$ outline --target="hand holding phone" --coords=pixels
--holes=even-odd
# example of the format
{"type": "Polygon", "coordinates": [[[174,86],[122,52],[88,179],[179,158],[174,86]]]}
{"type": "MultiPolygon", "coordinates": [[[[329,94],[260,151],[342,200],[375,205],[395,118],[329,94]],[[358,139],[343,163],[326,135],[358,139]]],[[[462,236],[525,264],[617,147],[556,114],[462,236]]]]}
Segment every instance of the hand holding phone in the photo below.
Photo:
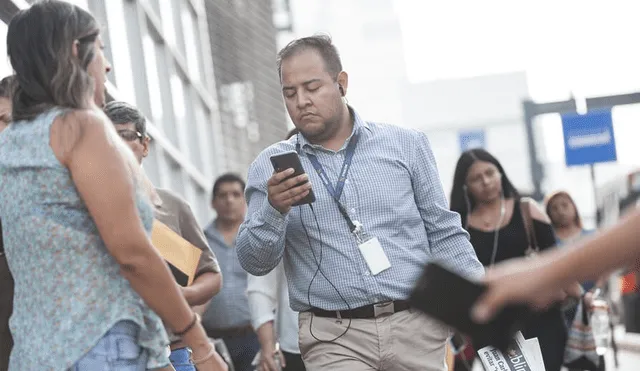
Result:
{"type": "Polygon", "coordinates": [[[514,334],[523,328],[531,313],[527,306],[521,305],[514,305],[506,307],[491,321],[485,324],[480,324],[473,321],[471,317],[471,310],[476,302],[486,290],[486,286],[472,282],[436,264],[430,263],[425,268],[411,295],[410,301],[415,308],[469,336],[477,349],[490,345],[502,350],[507,348],[514,334]]]}
{"type": "Polygon", "coordinates": [[[315,199],[309,179],[303,168],[297,153],[292,151],[276,155],[270,157],[275,172],[267,182],[268,190],[268,197],[269,201],[273,207],[283,214],[288,213],[292,206],[298,206],[304,204],[309,204],[315,201],[315,199]]]}

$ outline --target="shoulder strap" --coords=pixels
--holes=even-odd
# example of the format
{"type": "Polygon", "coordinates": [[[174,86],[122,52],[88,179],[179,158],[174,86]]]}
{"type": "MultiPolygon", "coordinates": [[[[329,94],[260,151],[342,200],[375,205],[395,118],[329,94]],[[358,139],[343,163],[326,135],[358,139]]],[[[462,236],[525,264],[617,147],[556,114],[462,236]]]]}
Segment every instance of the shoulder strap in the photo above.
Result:
{"type": "Polygon", "coordinates": [[[527,197],[520,198],[520,209],[523,221],[526,237],[527,235],[528,250],[538,252],[539,250],[539,244],[538,246],[531,210],[533,200],[527,197]]]}

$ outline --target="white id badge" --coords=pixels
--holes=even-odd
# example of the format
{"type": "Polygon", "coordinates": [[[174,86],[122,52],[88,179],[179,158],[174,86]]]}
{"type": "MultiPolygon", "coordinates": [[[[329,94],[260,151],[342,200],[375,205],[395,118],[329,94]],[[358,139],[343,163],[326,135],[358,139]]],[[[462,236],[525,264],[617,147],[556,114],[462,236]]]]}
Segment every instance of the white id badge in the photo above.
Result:
{"type": "Polygon", "coordinates": [[[370,271],[372,275],[376,275],[387,269],[391,267],[391,265],[378,239],[375,237],[364,242],[359,245],[359,249],[368,266],[370,271]]]}

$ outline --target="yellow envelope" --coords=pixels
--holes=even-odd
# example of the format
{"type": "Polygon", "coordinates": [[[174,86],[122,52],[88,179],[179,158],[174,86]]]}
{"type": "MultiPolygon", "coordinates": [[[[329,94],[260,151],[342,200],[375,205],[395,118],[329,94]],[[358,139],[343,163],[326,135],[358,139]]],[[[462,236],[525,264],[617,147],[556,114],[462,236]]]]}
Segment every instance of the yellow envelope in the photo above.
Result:
{"type": "Polygon", "coordinates": [[[173,231],[168,226],[157,220],[154,220],[151,239],[153,244],[167,262],[177,282],[182,286],[186,286],[191,285],[194,279],[200,259],[202,251],[173,231]]]}

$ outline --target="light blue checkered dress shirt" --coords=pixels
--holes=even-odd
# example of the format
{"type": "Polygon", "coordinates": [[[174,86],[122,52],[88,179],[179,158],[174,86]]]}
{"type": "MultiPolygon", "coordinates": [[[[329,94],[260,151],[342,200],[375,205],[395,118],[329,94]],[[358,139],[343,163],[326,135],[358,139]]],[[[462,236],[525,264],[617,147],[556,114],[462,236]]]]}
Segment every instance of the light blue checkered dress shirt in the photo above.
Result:
{"type": "Polygon", "coordinates": [[[359,131],[359,140],[341,199],[351,218],[362,223],[367,234],[378,238],[391,264],[391,268],[373,276],[361,254],[356,240],[305,153],[315,154],[335,186],[344,159],[346,146],[351,137],[337,153],[309,143],[300,135],[301,161],[310,178],[317,201],[313,205],[320,230],[309,205],[294,208],[285,216],[272,207],[267,198],[267,181],[273,172],[269,156],[296,149],[296,137],[273,145],[262,152],[249,169],[246,196],[249,210],[235,242],[240,265],[252,275],[265,275],[283,259],[289,287],[292,310],[301,311],[314,307],[326,310],[345,310],[385,301],[407,299],[426,262],[438,262],[467,277],[478,278],[484,271],[462,227],[459,215],[449,210],[429,143],[424,133],[396,126],[365,122],[354,112],[354,132],[359,131]],[[309,289],[309,285],[319,265],[324,274],[339,292],[319,273],[309,289]]]}

